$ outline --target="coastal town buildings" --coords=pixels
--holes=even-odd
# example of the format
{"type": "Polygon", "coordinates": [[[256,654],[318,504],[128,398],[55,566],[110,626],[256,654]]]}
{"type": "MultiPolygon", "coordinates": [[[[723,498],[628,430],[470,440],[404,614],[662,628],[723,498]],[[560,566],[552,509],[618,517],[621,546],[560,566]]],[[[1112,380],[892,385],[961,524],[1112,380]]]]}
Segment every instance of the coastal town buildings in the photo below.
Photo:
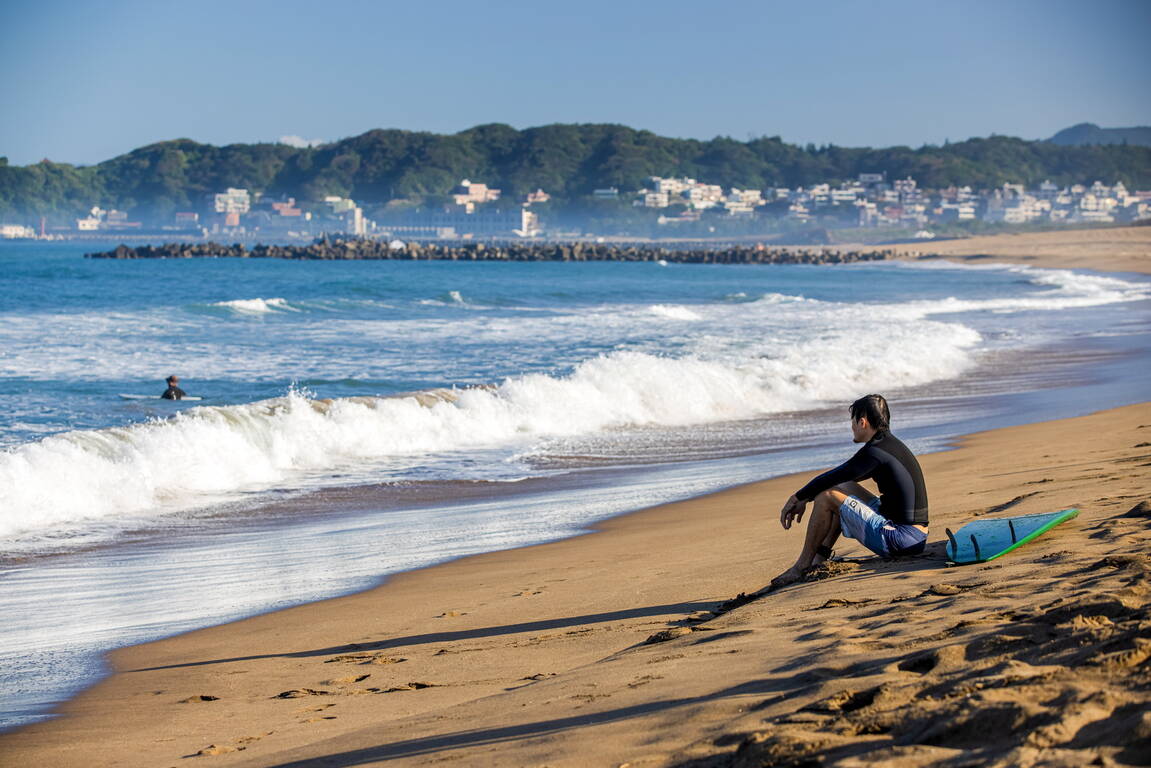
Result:
{"type": "MultiPolygon", "coordinates": [[[[751,216],[774,217],[802,224],[822,219],[841,226],[918,228],[933,223],[982,221],[993,224],[1059,223],[1076,224],[1127,222],[1151,219],[1151,193],[1130,193],[1121,182],[1110,187],[1096,180],[1091,186],[1077,185],[1061,188],[1047,180],[1031,190],[1020,184],[1008,183],[991,190],[976,191],[967,185],[930,191],[922,188],[913,177],[889,181],[883,173],[863,173],[855,180],[838,184],[822,183],[806,187],[747,190],[732,188],[725,193],[719,186],[703,184],[694,179],[651,177],[648,185],[634,194],[633,204],[638,207],[664,209],[678,205],[697,211],[723,212],[726,216],[751,216]],[[772,203],[787,204],[782,207],[771,207],[772,203]]],[[[698,219],[681,215],[659,217],[660,224],[673,224],[698,219]]]]}
{"type": "MultiPolygon", "coordinates": [[[[641,189],[628,193],[614,187],[593,189],[585,198],[609,206],[619,205],[654,210],[650,220],[665,228],[723,219],[736,220],[729,227],[777,225],[866,228],[896,228],[925,233],[935,227],[979,222],[1004,226],[1061,224],[1078,225],[1139,222],[1151,219],[1151,191],[1131,191],[1122,183],[1060,186],[1048,180],[1032,186],[1009,182],[992,189],[974,189],[966,184],[926,190],[913,177],[891,179],[883,172],[868,172],[846,181],[817,183],[805,187],[725,188],[688,177],[650,177],[641,189]]],[[[34,233],[27,222],[4,223],[0,237],[148,235],[162,232],[194,237],[210,235],[296,239],[331,234],[420,237],[532,237],[542,234],[550,222],[542,222],[532,206],[552,202],[552,195],[539,187],[518,197],[514,204],[485,183],[462,179],[444,205],[406,201],[361,203],[335,194],[305,204],[293,197],[274,198],[244,188],[229,188],[202,196],[199,208],[169,213],[146,229],[127,212],[92,206],[87,215],[73,220],[68,227],[54,226],[34,233]],[[364,213],[367,208],[387,224],[379,224],[364,213]]]]}

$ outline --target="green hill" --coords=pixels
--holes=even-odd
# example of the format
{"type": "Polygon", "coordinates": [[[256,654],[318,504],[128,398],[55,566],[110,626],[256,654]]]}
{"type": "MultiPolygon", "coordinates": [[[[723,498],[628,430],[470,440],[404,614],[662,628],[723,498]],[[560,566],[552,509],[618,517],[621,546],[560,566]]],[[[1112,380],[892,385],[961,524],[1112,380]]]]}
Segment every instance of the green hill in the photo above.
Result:
{"type": "Polygon", "coordinates": [[[610,124],[557,124],[518,130],[503,124],[488,124],[450,135],[379,129],[316,148],[297,148],[279,144],[240,144],[218,147],[181,139],[153,144],[93,166],[81,167],[47,161],[19,168],[0,158],[0,220],[21,220],[45,215],[58,221],[81,214],[94,204],[166,219],[173,211],[203,209],[205,195],[231,186],[310,201],[329,195],[348,196],[368,205],[396,199],[436,200],[464,178],[482,181],[513,196],[543,187],[559,206],[580,200],[597,188],[639,189],[649,176],[690,176],[708,183],[744,188],[787,187],[852,179],[862,172],[886,172],[889,178],[912,177],[928,189],[963,184],[983,189],[1011,181],[1034,185],[1048,178],[1058,184],[1122,181],[1131,188],[1151,187],[1151,148],[1127,145],[1072,146],[1000,136],[972,139],[942,146],[872,148],[797,146],[771,136],[742,141],[721,136],[707,141],[662,137],[653,133],[610,124]]]}
{"type": "Polygon", "coordinates": [[[1127,128],[1103,128],[1091,123],[1081,123],[1058,132],[1047,141],[1064,146],[1119,145],[1126,144],[1147,147],[1151,147],[1151,127],[1143,126],[1127,128]]]}

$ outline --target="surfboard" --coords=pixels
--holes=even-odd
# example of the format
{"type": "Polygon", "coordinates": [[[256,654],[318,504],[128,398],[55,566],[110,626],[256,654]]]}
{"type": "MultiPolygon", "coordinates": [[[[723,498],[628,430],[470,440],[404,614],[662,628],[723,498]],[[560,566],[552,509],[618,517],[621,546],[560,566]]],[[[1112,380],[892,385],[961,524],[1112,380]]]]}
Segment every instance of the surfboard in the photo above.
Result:
{"type": "MultiPolygon", "coordinates": [[[[129,394],[120,393],[119,398],[126,400],[162,400],[164,399],[157,395],[129,394]]],[[[180,399],[182,401],[199,401],[203,399],[201,396],[186,396],[180,399]]],[[[176,402],[174,401],[166,401],[169,402],[176,402]]]]}
{"type": "Polygon", "coordinates": [[[965,564],[985,562],[995,559],[1035,539],[1054,527],[1077,516],[1079,509],[1067,509],[1063,511],[974,521],[966,524],[954,533],[949,529],[945,529],[948,536],[947,553],[948,559],[957,564],[965,564]]]}

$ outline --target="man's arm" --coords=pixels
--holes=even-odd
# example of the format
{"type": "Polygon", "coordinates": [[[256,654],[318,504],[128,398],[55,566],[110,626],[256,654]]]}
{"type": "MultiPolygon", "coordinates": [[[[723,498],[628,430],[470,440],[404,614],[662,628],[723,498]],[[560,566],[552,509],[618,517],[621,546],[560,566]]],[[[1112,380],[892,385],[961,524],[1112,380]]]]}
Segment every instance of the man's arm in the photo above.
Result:
{"type": "Polygon", "coordinates": [[[864,446],[852,458],[835,468],[816,477],[794,494],[793,498],[805,503],[814,499],[818,494],[844,482],[853,482],[868,478],[878,465],[877,461],[864,446]]]}

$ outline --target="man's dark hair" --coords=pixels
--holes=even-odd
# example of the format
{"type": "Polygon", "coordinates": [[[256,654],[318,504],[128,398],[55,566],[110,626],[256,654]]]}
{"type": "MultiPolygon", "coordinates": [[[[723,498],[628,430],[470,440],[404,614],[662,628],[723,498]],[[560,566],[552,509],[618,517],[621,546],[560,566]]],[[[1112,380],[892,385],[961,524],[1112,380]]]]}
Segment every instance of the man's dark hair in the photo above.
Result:
{"type": "Polygon", "coordinates": [[[866,417],[869,425],[875,429],[888,429],[890,425],[890,413],[887,402],[883,396],[876,394],[869,394],[853,402],[850,408],[852,420],[858,421],[862,417],[866,417]]]}
{"type": "Polygon", "coordinates": [[[174,383],[176,381],[178,381],[178,377],[175,375],[171,375],[166,379],[166,383],[170,385],[174,383]]]}

